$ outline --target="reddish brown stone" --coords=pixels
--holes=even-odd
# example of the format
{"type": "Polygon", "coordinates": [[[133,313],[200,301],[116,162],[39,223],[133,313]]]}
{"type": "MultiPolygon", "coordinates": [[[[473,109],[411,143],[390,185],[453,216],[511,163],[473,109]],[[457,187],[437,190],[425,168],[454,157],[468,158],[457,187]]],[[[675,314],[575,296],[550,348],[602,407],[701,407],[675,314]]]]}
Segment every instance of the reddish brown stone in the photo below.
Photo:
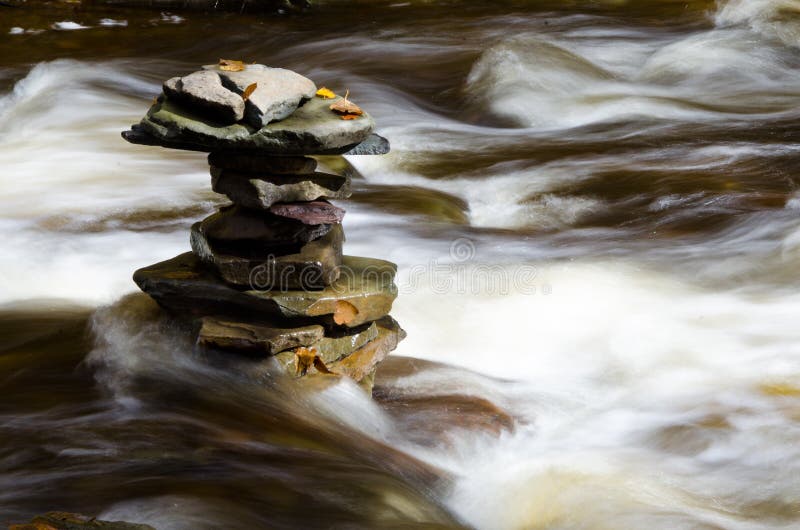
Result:
{"type": "Polygon", "coordinates": [[[337,207],[326,201],[313,201],[309,202],[279,203],[273,205],[268,209],[272,214],[297,220],[307,225],[319,225],[336,224],[341,223],[345,213],[344,209],[337,207]]]}

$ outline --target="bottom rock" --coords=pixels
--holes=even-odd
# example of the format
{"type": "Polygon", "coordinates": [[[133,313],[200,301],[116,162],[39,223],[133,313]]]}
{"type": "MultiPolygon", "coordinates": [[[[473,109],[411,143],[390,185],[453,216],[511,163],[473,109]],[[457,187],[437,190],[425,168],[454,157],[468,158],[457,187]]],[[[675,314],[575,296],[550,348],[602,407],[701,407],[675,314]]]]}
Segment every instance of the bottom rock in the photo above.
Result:
{"type": "Polygon", "coordinates": [[[37,516],[29,523],[25,524],[11,525],[8,530],[87,530],[91,529],[98,530],[155,530],[155,528],[149,525],[120,522],[103,521],[78,514],[61,512],[51,512],[44,515],[37,516]]]}

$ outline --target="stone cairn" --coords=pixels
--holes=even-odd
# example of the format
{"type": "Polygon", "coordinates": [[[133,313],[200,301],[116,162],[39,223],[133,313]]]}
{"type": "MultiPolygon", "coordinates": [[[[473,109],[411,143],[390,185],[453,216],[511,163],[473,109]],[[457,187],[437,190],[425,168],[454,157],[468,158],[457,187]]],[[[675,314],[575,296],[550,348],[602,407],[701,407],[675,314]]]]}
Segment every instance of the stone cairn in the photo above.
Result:
{"type": "Polygon", "coordinates": [[[377,366],[406,334],[388,314],[397,293],[394,264],[378,259],[342,255],[344,234],[341,223],[345,211],[325,200],[350,197],[350,177],[317,172],[317,161],[307,155],[377,155],[389,152],[389,142],[372,132],[375,121],[353,103],[291,70],[225,60],[188,75],[169,79],[141,122],[122,134],[131,143],[208,152],[213,191],[227,196],[233,202],[191,227],[191,251],[134,272],[134,282],[167,311],[193,322],[199,348],[240,353],[270,361],[297,377],[318,373],[348,376],[370,391],[377,366]]]}

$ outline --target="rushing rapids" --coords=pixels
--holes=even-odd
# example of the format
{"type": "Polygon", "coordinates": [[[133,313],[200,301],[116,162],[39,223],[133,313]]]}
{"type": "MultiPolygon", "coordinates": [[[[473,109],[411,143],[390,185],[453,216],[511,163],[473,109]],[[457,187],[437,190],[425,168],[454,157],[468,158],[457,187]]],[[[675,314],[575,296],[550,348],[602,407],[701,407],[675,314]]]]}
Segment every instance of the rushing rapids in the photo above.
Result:
{"type": "Polygon", "coordinates": [[[790,528],[799,524],[800,396],[799,194],[800,15],[791,1],[637,2],[512,2],[448,5],[425,2],[323,3],[305,15],[281,17],[52,7],[0,9],[0,137],[2,194],[0,276],[0,521],[23,521],[48,510],[66,510],[167,528],[428,527],[634,529],[644,528],[790,528]],[[376,381],[374,401],[348,381],[327,385],[272,379],[255,382],[193,353],[193,345],[130,280],[130,271],[189,250],[190,225],[225,203],[211,188],[203,156],[131,146],[117,132],[137,120],[164,80],[218,55],[300,70],[319,83],[349,89],[392,142],[392,153],[381,157],[318,157],[319,167],[351,176],[352,199],[332,201],[346,209],[347,254],[383,257],[397,264],[399,296],[391,312],[409,333],[376,381]]]}

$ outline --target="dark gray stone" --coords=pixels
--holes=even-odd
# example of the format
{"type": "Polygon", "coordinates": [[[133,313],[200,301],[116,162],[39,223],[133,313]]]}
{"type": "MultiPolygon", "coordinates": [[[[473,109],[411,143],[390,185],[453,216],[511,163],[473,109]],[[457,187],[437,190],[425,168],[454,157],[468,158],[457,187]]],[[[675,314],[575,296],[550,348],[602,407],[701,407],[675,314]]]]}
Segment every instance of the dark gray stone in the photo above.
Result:
{"type": "Polygon", "coordinates": [[[331,228],[330,224],[308,225],[296,220],[274,215],[264,211],[232,206],[227,206],[198,223],[198,230],[221,252],[245,257],[262,258],[275,254],[283,254],[295,252],[299,247],[328,233],[331,228]]]}
{"type": "Polygon", "coordinates": [[[205,235],[202,223],[196,223],[191,229],[191,245],[194,253],[205,263],[213,267],[224,281],[232,285],[247,287],[254,289],[319,289],[331,284],[338,278],[342,261],[342,247],[344,239],[344,233],[340,225],[336,225],[325,235],[285,254],[274,254],[255,257],[232,255],[219,250],[205,235]]]}
{"type": "Polygon", "coordinates": [[[340,276],[332,285],[320,290],[299,290],[281,291],[239,290],[221,281],[193,252],[187,252],[169,260],[136,270],[133,277],[138,286],[162,306],[182,316],[237,316],[245,315],[250,319],[267,319],[271,322],[286,322],[285,328],[318,323],[336,324],[347,327],[357,327],[387,315],[397,294],[394,278],[396,267],[392,263],[378,259],[344,256],[340,276]],[[336,315],[349,305],[352,309],[350,318],[336,320],[336,315]]]}
{"type": "Polygon", "coordinates": [[[209,154],[208,159],[209,164],[212,168],[212,175],[215,170],[230,170],[238,172],[249,173],[256,177],[260,175],[304,175],[313,173],[317,166],[317,160],[307,157],[289,157],[271,156],[255,152],[216,151],[209,154]]]}
{"type": "Polygon", "coordinates": [[[307,175],[264,176],[258,177],[230,170],[223,170],[211,167],[212,188],[215,192],[225,194],[236,204],[249,208],[269,209],[273,204],[281,202],[313,201],[320,198],[345,199],[351,197],[350,178],[317,172],[307,175]]]}
{"type": "Polygon", "coordinates": [[[223,86],[219,75],[212,71],[198,71],[183,77],[177,77],[170,79],[163,84],[164,93],[173,100],[194,110],[198,113],[224,124],[232,124],[239,121],[243,118],[245,110],[245,103],[241,96],[223,86]]]}

